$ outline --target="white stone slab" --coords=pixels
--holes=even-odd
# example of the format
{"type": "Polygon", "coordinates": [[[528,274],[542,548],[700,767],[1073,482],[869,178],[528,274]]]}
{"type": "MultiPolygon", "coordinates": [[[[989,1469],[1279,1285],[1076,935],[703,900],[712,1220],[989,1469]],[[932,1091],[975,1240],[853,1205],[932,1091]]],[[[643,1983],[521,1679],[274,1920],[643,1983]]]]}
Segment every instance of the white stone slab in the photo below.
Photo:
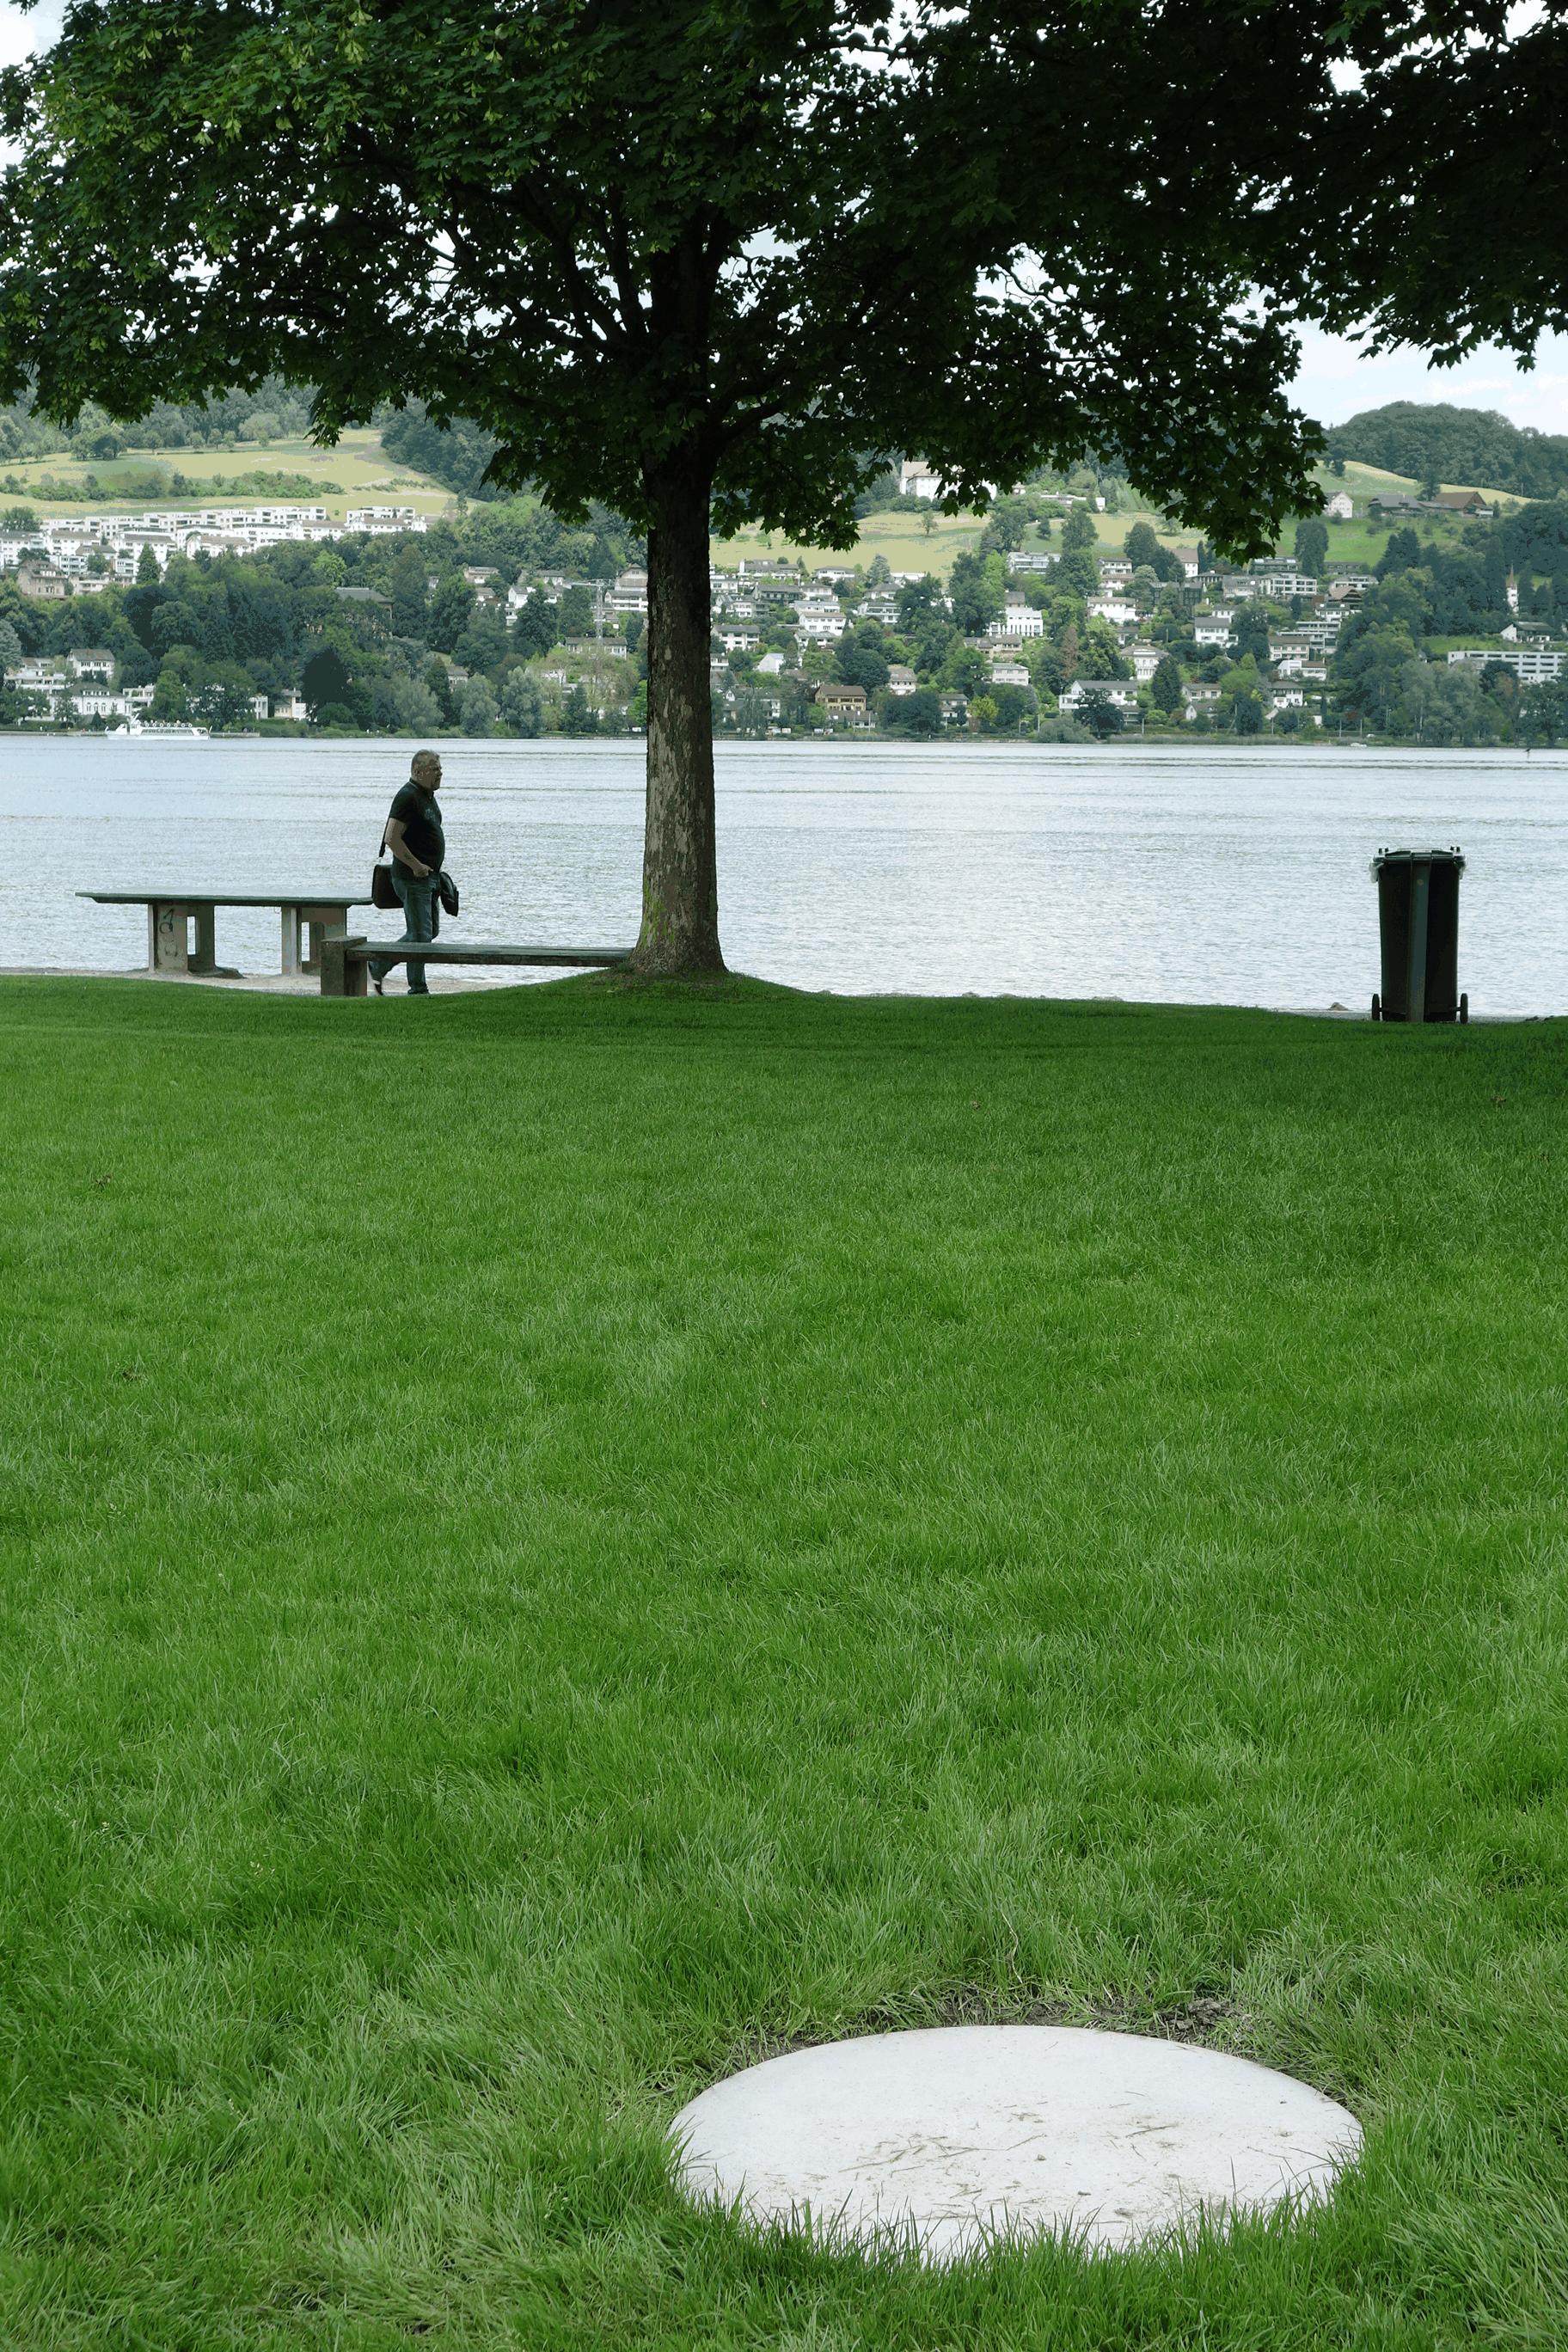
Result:
{"type": "Polygon", "coordinates": [[[1068,2231],[1090,2246],[1126,2246],[1199,2214],[1270,2209],[1289,2192],[1321,2198],[1362,2145],[1361,2128],[1350,2112],[1297,2081],[1237,2057],[1168,2041],[1071,2028],[1008,2025],[915,2031],[849,2040],[793,2053],[718,2083],[684,2108],[673,2124],[684,2187],[698,2200],[741,2201],[754,2221],[809,2221],[858,2238],[916,2232],[925,2260],[945,2263],[974,2250],[989,2232],[1068,2231]]]}

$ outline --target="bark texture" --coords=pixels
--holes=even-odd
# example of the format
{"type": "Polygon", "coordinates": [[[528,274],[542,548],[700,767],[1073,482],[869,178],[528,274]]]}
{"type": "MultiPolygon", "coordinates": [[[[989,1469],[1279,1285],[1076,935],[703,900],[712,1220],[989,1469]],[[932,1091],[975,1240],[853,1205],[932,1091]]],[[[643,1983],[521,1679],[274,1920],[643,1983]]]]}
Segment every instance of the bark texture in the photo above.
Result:
{"type": "Polygon", "coordinates": [[[642,926],[632,969],[647,977],[677,977],[723,972],[718,922],[713,759],[710,689],[710,610],[708,481],[695,472],[675,471],[651,486],[657,520],[648,540],[648,669],[646,822],[642,926]]]}

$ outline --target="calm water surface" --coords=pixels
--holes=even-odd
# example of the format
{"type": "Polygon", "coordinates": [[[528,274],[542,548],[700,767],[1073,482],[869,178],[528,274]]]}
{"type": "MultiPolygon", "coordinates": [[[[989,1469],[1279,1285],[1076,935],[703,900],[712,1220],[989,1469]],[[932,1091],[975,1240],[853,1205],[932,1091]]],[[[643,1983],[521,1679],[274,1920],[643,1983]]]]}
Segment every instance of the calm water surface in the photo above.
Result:
{"type": "MultiPolygon", "coordinates": [[[[1479,1012],[1568,1011],[1568,755],[1275,749],[1226,751],[818,742],[720,746],[718,806],[721,931],[731,967],[810,990],[992,993],[1362,1007],[1378,982],[1375,897],[1366,862],[1378,846],[1460,843],[1469,860],[1461,892],[1460,982],[1479,1012]]],[[[9,870],[26,878],[14,901],[7,963],[113,970],[145,961],[145,916],[77,900],[80,887],[363,888],[392,791],[406,773],[412,744],[35,740],[0,738],[0,835],[9,870]]],[[[463,889],[464,914],[448,937],[629,944],[638,927],[642,819],[642,744],[541,742],[443,744],[448,864],[463,889]]],[[[279,918],[237,910],[218,916],[219,959],[256,972],[279,968],[279,918]]],[[[401,928],[366,908],[357,928],[401,928]]]]}

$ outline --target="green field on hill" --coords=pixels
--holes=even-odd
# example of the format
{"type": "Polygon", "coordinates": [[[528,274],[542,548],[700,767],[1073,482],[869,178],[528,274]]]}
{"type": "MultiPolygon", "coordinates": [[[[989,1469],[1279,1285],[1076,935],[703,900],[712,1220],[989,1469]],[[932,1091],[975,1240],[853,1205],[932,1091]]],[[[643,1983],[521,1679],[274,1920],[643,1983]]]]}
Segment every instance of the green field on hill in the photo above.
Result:
{"type": "Polygon", "coordinates": [[[253,473],[298,477],[300,486],[272,494],[291,501],[307,499],[322,504],[339,520],[350,505],[378,502],[411,505],[426,514],[440,513],[449,503],[449,493],[387,459],[376,433],[365,429],[346,432],[335,448],[324,449],[303,438],[278,438],[264,444],[239,442],[234,448],[195,447],[146,451],[132,448],[119,459],[93,463],[61,452],[8,469],[18,488],[4,495],[42,503],[46,512],[65,506],[137,509],[173,499],[182,505],[210,499],[255,504],[270,493],[255,488],[227,489],[222,484],[253,473]],[[195,488],[176,494],[165,485],[177,471],[195,488]],[[155,489],[142,485],[156,475],[164,478],[164,487],[155,489]],[[38,487],[46,477],[55,488],[47,497],[38,487]],[[89,476],[100,485],[101,496],[88,488],[89,476]]]}
{"type": "MultiPolygon", "coordinates": [[[[860,526],[859,537],[852,551],[831,551],[747,530],[712,545],[714,562],[730,570],[740,561],[771,555],[805,562],[809,570],[835,562],[868,564],[880,553],[896,574],[929,570],[946,579],[955,556],[976,544],[985,523],[984,516],[935,516],[931,532],[923,530],[923,517],[902,511],[872,513],[860,526]]],[[[1100,556],[1120,555],[1134,521],[1149,520],[1160,540],[1190,561],[1197,556],[1200,533],[1168,521],[1132,497],[1116,510],[1092,514],[1100,556]]],[[[1325,497],[1347,488],[1359,505],[1382,491],[1416,491],[1415,481],[1352,463],[1340,478],[1322,466],[1315,477],[1325,497]]],[[[1386,546],[1387,528],[1374,532],[1359,513],[1353,520],[1331,525],[1330,562],[1373,565],[1386,546]]],[[[1418,522],[1423,536],[1457,543],[1464,528],[1461,517],[1422,517],[1418,522]]],[[[1288,556],[1293,550],[1295,526],[1289,523],[1279,540],[1277,552],[1288,556]]],[[[1039,541],[1032,534],[1028,545],[1059,545],[1059,523],[1054,523],[1051,534],[1039,541]]],[[[1489,499],[1504,495],[1486,488],[1489,499]]]]}
{"type": "MultiPolygon", "coordinates": [[[[946,580],[955,556],[976,545],[986,522],[984,515],[946,516],[932,508],[931,531],[924,530],[925,517],[904,510],[873,512],[861,522],[856,544],[848,551],[813,546],[758,531],[744,531],[711,543],[712,561],[724,569],[734,570],[742,557],[748,562],[773,557],[790,562],[803,561],[809,570],[834,563],[869,565],[880,553],[895,574],[931,572],[946,580]]],[[[1171,526],[1140,505],[1092,516],[1101,555],[1120,554],[1131,525],[1140,519],[1150,520],[1163,541],[1195,556],[1198,535],[1171,526]]],[[[1028,545],[1059,546],[1059,520],[1044,541],[1031,536],[1028,545]]]]}
{"type": "Polygon", "coordinates": [[[509,2346],[1404,2347],[1558,2345],[1568,2287],[1568,1790],[1565,1024],[1416,1031],[1219,1010],[810,998],[741,982],[686,992],[605,981],[382,1003],[47,980],[2,982],[5,1328],[0,1637],[0,2343],[56,2347],[509,2346]],[[663,2133],[694,2091],[778,2043],[962,2017],[1059,2016],[1147,2029],[1197,2005],[1209,2038],[1302,2076],[1355,2108],[1367,2150],[1330,2212],[1100,2261],[1047,2243],[943,2273],[836,2255],[686,2210],[670,2183],[663,2133]]]}

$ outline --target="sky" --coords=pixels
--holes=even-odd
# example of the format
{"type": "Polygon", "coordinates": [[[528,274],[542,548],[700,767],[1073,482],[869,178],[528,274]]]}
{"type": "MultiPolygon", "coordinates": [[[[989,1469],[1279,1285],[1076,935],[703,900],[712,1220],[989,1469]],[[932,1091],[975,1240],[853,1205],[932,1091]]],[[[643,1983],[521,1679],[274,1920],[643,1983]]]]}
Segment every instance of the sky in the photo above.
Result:
{"type": "MultiPolygon", "coordinates": [[[[1522,370],[1511,356],[1484,349],[1451,371],[1428,370],[1422,353],[1408,347],[1372,361],[1362,356],[1352,342],[1312,329],[1301,331],[1302,356],[1294,388],[1296,404],[1325,426],[1342,423],[1357,412],[1393,401],[1438,402],[1499,411],[1518,425],[1553,434],[1568,434],[1568,336],[1547,337],[1540,343],[1533,370],[1522,370]]],[[[63,0],[46,0],[26,16],[8,0],[0,0],[0,64],[16,62],[58,36],[63,0]]]]}

